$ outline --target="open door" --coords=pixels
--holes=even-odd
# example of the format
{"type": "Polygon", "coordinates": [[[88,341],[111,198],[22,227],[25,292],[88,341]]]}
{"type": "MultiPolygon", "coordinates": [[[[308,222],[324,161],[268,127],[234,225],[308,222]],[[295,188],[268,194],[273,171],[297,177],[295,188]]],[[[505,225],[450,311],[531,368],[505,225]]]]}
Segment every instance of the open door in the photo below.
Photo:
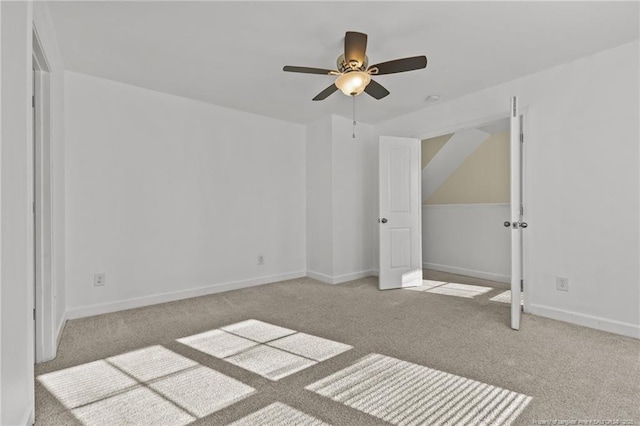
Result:
{"type": "Polygon", "coordinates": [[[421,190],[420,141],[415,139],[381,136],[379,143],[379,163],[380,167],[379,184],[380,205],[379,214],[379,290],[418,286],[422,283],[421,190]]]}
{"type": "Polygon", "coordinates": [[[527,223],[523,221],[522,184],[522,139],[521,117],[519,111],[517,97],[513,97],[511,101],[510,114],[510,175],[510,221],[504,224],[511,229],[511,328],[519,331],[521,315],[521,296],[523,280],[523,262],[522,229],[527,228],[527,223]]]}

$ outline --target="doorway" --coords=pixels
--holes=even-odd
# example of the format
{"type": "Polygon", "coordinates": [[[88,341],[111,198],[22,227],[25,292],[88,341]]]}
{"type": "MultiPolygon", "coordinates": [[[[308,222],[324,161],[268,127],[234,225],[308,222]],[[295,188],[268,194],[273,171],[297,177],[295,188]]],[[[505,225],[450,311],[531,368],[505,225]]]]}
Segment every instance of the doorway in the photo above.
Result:
{"type": "MultiPolygon", "coordinates": [[[[422,291],[470,298],[490,296],[492,301],[511,304],[511,328],[518,330],[522,308],[521,288],[524,284],[522,230],[528,226],[523,220],[522,183],[523,156],[522,150],[524,116],[518,111],[517,98],[513,96],[509,113],[453,127],[444,132],[435,132],[412,141],[421,145],[421,140],[430,139],[437,148],[426,147],[421,154],[424,158],[421,183],[422,201],[416,197],[416,203],[422,204],[426,214],[420,227],[424,259],[422,265],[432,271],[425,271],[428,278],[430,273],[449,274],[446,280],[428,279],[412,289],[422,291]],[[469,172],[481,165],[485,169],[481,176],[469,176],[469,172]],[[477,285],[479,280],[488,280],[496,285],[477,285]],[[491,183],[488,188],[482,188],[482,181],[491,183]],[[434,164],[429,171],[425,163],[434,164]],[[471,282],[458,281],[465,277],[471,282]],[[493,163],[486,167],[485,162],[493,163]]],[[[382,202],[386,178],[382,172],[383,156],[381,135],[380,217],[387,213],[382,202]]],[[[380,273],[390,265],[383,258],[382,236],[389,224],[381,230],[380,273]]],[[[411,287],[399,282],[385,288],[411,287]]]]}
{"type": "Polygon", "coordinates": [[[510,236],[503,226],[503,222],[509,218],[510,198],[510,178],[509,119],[505,118],[496,121],[422,140],[422,220],[423,238],[422,242],[423,264],[424,269],[455,274],[509,284],[511,275],[510,236]]]}

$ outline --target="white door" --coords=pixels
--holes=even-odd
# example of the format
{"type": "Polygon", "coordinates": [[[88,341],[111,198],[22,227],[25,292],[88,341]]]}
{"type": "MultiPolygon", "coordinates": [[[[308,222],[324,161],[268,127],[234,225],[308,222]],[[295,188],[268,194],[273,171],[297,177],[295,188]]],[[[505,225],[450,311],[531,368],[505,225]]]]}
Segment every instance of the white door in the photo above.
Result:
{"type": "Polygon", "coordinates": [[[505,226],[509,226],[511,230],[511,328],[515,330],[519,330],[521,315],[521,286],[523,277],[522,268],[522,229],[527,227],[527,223],[523,222],[522,185],[522,145],[521,117],[518,108],[518,101],[516,96],[511,99],[510,118],[510,172],[511,176],[510,191],[510,222],[505,222],[505,226]]]}
{"type": "Polygon", "coordinates": [[[379,143],[379,194],[380,198],[379,219],[379,286],[380,290],[417,286],[422,283],[421,222],[421,194],[420,141],[415,139],[381,136],[379,143]]]}

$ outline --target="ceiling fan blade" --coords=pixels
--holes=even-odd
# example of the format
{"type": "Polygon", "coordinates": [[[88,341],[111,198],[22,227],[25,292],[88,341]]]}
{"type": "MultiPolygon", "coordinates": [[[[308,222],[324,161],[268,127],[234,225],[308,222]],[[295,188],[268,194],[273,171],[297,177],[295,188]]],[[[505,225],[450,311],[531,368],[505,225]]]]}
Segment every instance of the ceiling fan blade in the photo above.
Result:
{"type": "Polygon", "coordinates": [[[338,74],[338,72],[333,70],[316,68],[309,67],[291,66],[283,66],[283,71],[291,72],[304,73],[312,74],[329,75],[338,74]]]}
{"type": "Polygon", "coordinates": [[[365,59],[366,50],[367,42],[367,35],[363,33],[355,32],[346,32],[345,37],[344,49],[345,53],[345,60],[348,64],[352,61],[357,61],[359,68],[364,63],[365,59]]]}
{"type": "Polygon", "coordinates": [[[365,88],[365,92],[374,98],[378,100],[384,98],[391,93],[385,88],[374,80],[371,80],[365,88]]]}
{"type": "Polygon", "coordinates": [[[338,88],[335,84],[332,84],[332,85],[328,87],[321,92],[313,98],[313,101],[318,101],[323,100],[325,99],[339,89],[338,88]]]}
{"type": "Polygon", "coordinates": [[[413,57],[398,59],[381,63],[370,66],[369,69],[375,68],[379,71],[373,75],[380,75],[397,73],[415,70],[425,68],[427,65],[427,60],[426,56],[416,56],[413,57]]]}

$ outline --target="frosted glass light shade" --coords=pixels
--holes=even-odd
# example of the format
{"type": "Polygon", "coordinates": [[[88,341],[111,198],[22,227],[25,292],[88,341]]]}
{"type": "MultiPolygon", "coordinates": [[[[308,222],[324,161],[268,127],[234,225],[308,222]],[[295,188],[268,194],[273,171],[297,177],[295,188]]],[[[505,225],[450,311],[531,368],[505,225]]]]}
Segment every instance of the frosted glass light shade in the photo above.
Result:
{"type": "Polygon", "coordinates": [[[371,76],[368,73],[360,71],[352,71],[341,75],[336,79],[335,84],[346,96],[354,96],[362,93],[371,80],[371,76]]]}

